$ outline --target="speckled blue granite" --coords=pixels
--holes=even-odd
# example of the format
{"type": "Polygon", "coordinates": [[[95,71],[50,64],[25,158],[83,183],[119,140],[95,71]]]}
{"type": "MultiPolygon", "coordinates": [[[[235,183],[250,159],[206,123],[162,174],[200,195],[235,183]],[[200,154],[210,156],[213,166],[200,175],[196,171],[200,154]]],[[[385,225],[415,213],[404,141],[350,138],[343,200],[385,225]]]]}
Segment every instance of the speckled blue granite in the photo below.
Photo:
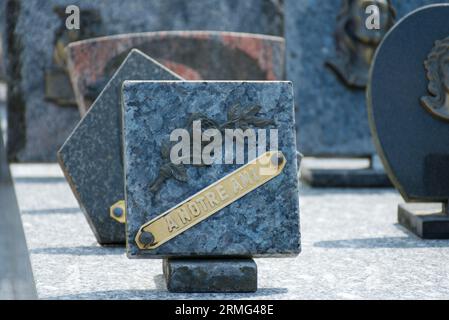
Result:
{"type": "Polygon", "coordinates": [[[139,51],[134,49],[128,56],[84,117],[58,152],[58,159],[72,190],[80,205],[97,239],[100,244],[125,244],[125,226],[110,217],[109,207],[118,201],[124,199],[124,185],[122,159],[121,128],[121,87],[124,80],[134,79],[139,80],[176,80],[181,78],[139,51]]]}
{"type": "MultiPolygon", "coordinates": [[[[285,35],[287,47],[287,79],[293,82],[295,86],[295,94],[298,111],[296,114],[298,142],[298,148],[305,156],[369,156],[375,153],[369,128],[366,108],[365,91],[348,89],[325,64],[326,60],[335,57],[334,35],[337,25],[337,16],[340,11],[341,1],[317,0],[284,0],[285,16],[285,35]]],[[[397,12],[397,20],[417,8],[428,4],[446,2],[442,0],[391,0],[397,12]]]]}
{"type": "Polygon", "coordinates": [[[288,82],[141,82],[125,81],[123,89],[125,189],[127,205],[127,253],[130,258],[150,258],[204,256],[277,256],[298,254],[300,250],[298,184],[297,175],[297,161],[292,84],[288,82]],[[173,179],[164,183],[160,191],[151,194],[149,187],[158,174],[162,161],[160,152],[162,140],[167,139],[173,129],[184,127],[190,114],[200,112],[221,123],[225,121],[228,108],[239,102],[244,108],[256,104],[262,107],[261,113],[266,118],[273,119],[279,132],[279,148],[285,155],[287,163],[282,174],[190,229],[154,250],[139,250],[134,241],[136,235],[141,225],[240,167],[239,165],[213,165],[209,167],[199,167],[187,166],[188,182],[179,182],[173,179]]]}

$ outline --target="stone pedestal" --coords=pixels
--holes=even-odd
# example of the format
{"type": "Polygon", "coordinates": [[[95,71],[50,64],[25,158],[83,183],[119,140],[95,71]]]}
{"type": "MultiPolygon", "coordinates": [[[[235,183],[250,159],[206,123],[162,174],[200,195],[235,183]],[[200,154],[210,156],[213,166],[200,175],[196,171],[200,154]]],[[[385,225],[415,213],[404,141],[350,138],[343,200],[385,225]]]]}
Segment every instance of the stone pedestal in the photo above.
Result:
{"type": "Polygon", "coordinates": [[[170,292],[187,293],[236,293],[253,292],[257,291],[257,265],[253,259],[164,259],[163,264],[163,270],[166,281],[167,288],[170,292]]]}
{"type": "Polygon", "coordinates": [[[414,204],[403,204],[398,206],[398,222],[407,229],[421,238],[430,240],[441,239],[449,239],[449,216],[446,203],[442,207],[434,204],[416,203],[414,204]]]}
{"type": "Polygon", "coordinates": [[[304,182],[305,182],[312,187],[323,188],[384,188],[393,187],[386,173],[382,167],[376,164],[375,157],[370,158],[370,164],[367,168],[355,169],[338,168],[337,169],[314,168],[303,166],[301,172],[301,176],[304,182]]]}

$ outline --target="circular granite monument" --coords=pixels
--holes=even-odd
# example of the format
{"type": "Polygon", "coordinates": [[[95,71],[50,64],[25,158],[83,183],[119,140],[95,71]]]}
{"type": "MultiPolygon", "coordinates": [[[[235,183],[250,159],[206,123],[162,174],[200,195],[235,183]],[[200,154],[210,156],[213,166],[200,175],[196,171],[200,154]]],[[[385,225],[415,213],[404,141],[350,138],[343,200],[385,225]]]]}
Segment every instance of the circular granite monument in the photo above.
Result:
{"type": "MultiPolygon", "coordinates": [[[[404,18],[387,34],[378,50],[372,67],[368,89],[368,114],[375,145],[390,178],[403,197],[408,202],[441,202],[446,205],[449,198],[449,149],[448,145],[449,129],[449,4],[440,4],[423,7],[413,12],[404,18]]],[[[449,236],[449,218],[445,216],[427,216],[423,224],[422,218],[412,218],[410,210],[400,207],[399,221],[423,237],[440,238],[449,236]],[[435,228],[426,228],[432,220],[435,228]],[[438,221],[428,219],[438,218],[438,221]]]]}

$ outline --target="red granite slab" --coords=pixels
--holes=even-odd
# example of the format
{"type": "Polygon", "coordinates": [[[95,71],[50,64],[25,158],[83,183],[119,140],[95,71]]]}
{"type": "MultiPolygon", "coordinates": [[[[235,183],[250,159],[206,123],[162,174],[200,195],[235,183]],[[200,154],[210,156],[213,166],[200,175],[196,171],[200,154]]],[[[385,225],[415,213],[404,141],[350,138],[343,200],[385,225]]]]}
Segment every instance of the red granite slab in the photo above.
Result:
{"type": "Polygon", "coordinates": [[[285,50],[284,38],[279,37],[255,34],[209,31],[164,31],[121,35],[96,38],[72,43],[67,47],[69,71],[81,115],[85,113],[132,48],[137,48],[187,80],[284,80],[285,50]]]}

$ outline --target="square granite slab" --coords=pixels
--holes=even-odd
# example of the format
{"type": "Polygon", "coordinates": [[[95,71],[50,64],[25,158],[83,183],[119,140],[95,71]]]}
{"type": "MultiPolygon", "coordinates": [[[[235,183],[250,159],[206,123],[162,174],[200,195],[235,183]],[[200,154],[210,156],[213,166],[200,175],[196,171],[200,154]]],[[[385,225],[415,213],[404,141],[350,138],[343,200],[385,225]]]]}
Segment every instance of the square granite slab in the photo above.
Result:
{"type": "Polygon", "coordinates": [[[177,80],[181,78],[139,51],[134,49],[128,56],[104,89],[89,111],[81,121],[58,152],[58,159],[72,190],[80,205],[97,239],[100,244],[125,244],[125,226],[110,217],[110,207],[117,202],[124,199],[124,184],[122,158],[121,126],[121,89],[123,81],[132,79],[137,80],[177,80]]]}
{"type": "Polygon", "coordinates": [[[127,209],[127,253],[130,258],[151,258],[209,256],[223,257],[238,256],[249,257],[295,255],[300,252],[299,210],[296,143],[292,84],[288,82],[203,82],[189,82],[177,81],[153,82],[125,81],[123,88],[125,194],[127,209]],[[215,122],[222,124],[228,120],[230,108],[238,105],[241,113],[256,105],[261,107],[254,117],[274,121],[266,129],[278,129],[279,150],[283,152],[286,160],[286,166],[280,175],[198,224],[154,250],[140,250],[135,243],[135,238],[140,226],[235,170],[242,165],[219,165],[201,166],[185,165],[187,180],[183,182],[172,178],[162,183],[158,190],[151,189],[159,174],[161,166],[171,160],[165,160],[163,146],[174,129],[186,127],[192,115],[200,113],[215,122]]]}
{"type": "MultiPolygon", "coordinates": [[[[341,28],[351,29],[356,22],[365,17],[364,9],[357,11],[352,8],[364,2],[344,0],[335,1],[323,0],[285,0],[285,35],[287,47],[287,79],[295,84],[296,105],[299,110],[296,114],[298,148],[306,156],[368,157],[375,154],[375,150],[369,128],[365,95],[365,88],[356,88],[346,85],[335,71],[329,67],[329,62],[335,62],[338,58],[336,34],[357,48],[359,53],[366,49],[353,35],[342,32],[341,28]]],[[[391,10],[384,12],[397,21],[412,11],[422,6],[434,3],[449,2],[438,0],[391,0],[391,10]]],[[[357,32],[363,37],[375,34],[377,30],[369,31],[361,27],[357,32]]],[[[365,68],[364,75],[367,79],[369,69],[365,68]]],[[[351,55],[351,61],[355,61],[355,57],[351,55]]]]}

